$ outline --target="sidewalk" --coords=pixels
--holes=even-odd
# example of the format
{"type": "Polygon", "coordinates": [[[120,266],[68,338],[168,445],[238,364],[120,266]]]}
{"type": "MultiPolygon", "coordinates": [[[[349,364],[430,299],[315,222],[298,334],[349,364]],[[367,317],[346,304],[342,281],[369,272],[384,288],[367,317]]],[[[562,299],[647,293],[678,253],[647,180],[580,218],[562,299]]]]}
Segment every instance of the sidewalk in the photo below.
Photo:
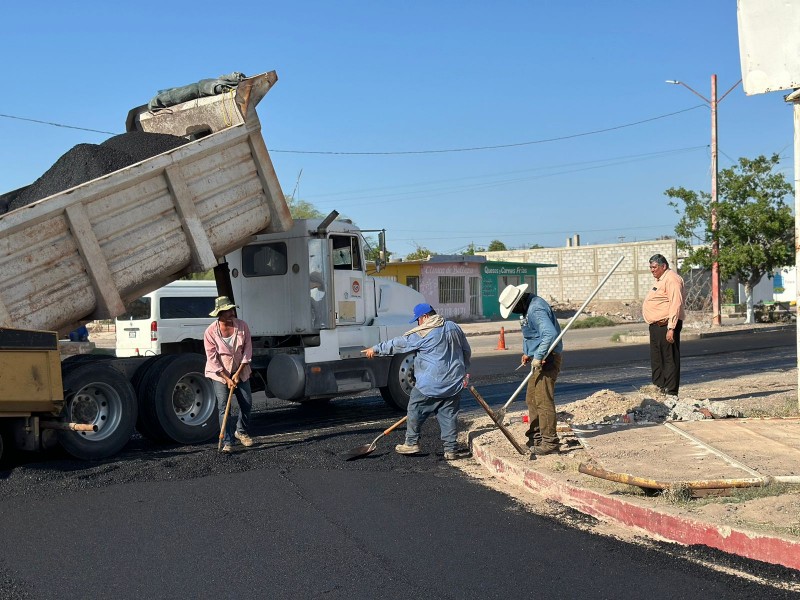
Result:
{"type": "MultiPolygon", "coordinates": [[[[519,455],[513,456],[514,450],[487,418],[476,419],[471,425],[468,436],[474,458],[496,477],[516,487],[523,493],[531,492],[542,498],[559,503],[603,521],[634,529],[640,533],[653,539],[678,543],[684,545],[703,545],[747,558],[800,570],[800,537],[730,526],[706,514],[693,514],[691,509],[673,505],[662,499],[623,493],[621,484],[612,484],[578,472],[574,463],[580,463],[580,450],[530,459],[519,455]]],[[[793,519],[792,510],[796,513],[798,506],[797,502],[787,505],[786,523],[793,519]]],[[[525,439],[520,427],[514,439],[525,439]]],[[[521,413],[509,416],[519,419],[521,413]]]]}
{"type": "MultiPolygon", "coordinates": [[[[707,503],[699,510],[692,502],[674,503],[661,496],[650,497],[637,492],[638,488],[611,482],[578,472],[578,464],[593,463],[592,448],[601,449],[603,442],[614,445],[613,437],[623,430],[629,445],[616,465],[609,460],[610,468],[622,472],[636,461],[629,459],[631,448],[638,450],[638,465],[652,465],[652,470],[631,474],[665,482],[670,465],[677,481],[749,478],[751,474],[731,469],[731,464],[701,447],[702,440],[678,442],[667,437],[673,434],[662,425],[620,427],[587,437],[582,435],[581,447],[569,432],[562,434],[562,443],[569,439],[574,445],[567,451],[534,459],[518,453],[487,415],[471,421],[467,434],[474,458],[494,476],[516,487],[522,494],[533,493],[542,498],[559,503],[606,522],[617,524],[655,539],[687,545],[703,545],[735,555],[800,570],[800,494],[792,493],[747,501],[731,507],[722,503],[707,503]],[[740,524],[753,522],[735,514],[737,510],[754,512],[761,527],[748,527],[740,524]],[[759,501],[768,502],[779,512],[758,514],[759,501]]],[[[786,431],[771,427],[775,437],[772,441],[757,433],[740,431],[744,419],[722,419],[705,422],[713,425],[717,433],[726,430],[735,450],[727,450],[743,463],[765,465],[771,458],[800,457],[800,421],[791,419],[780,422],[786,431]],[[741,444],[742,436],[750,436],[748,444],[741,444]],[[758,450],[758,461],[752,454],[753,447],[758,450]]],[[[795,324],[758,324],[745,326],[738,322],[716,328],[684,329],[682,339],[727,335],[737,332],[794,328],[795,324]]],[[[612,345],[609,328],[570,331],[566,337],[571,347],[590,345],[598,349],[612,345]]],[[[462,324],[467,336],[498,334],[500,327],[518,330],[515,321],[462,324]]],[[[648,344],[647,324],[640,323],[613,327],[631,332],[620,336],[620,342],[648,344]]],[[[516,440],[524,442],[527,425],[522,424],[523,411],[507,414],[509,430],[516,440]]],[[[760,471],[765,475],[797,476],[800,472],[790,467],[788,472],[760,471]]],[[[725,434],[713,441],[717,447],[723,447],[725,434]]],[[[610,458],[607,452],[602,454],[604,463],[610,458]]],[[[738,462],[721,451],[723,458],[738,462]]]]}

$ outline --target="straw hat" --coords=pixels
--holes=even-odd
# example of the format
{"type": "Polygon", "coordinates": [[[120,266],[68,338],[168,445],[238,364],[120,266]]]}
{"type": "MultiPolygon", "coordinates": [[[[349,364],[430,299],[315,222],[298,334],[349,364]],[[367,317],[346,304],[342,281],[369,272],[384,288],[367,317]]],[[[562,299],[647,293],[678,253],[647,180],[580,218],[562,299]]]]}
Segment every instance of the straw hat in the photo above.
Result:
{"type": "Polygon", "coordinates": [[[208,314],[212,317],[218,317],[219,312],[232,309],[240,308],[232,302],[228,296],[222,296],[215,299],[215,307],[213,311],[208,314]]]}
{"type": "Polygon", "coordinates": [[[501,316],[504,318],[508,318],[514,308],[528,288],[528,284],[521,284],[516,286],[512,285],[508,285],[501,293],[499,297],[500,309],[501,316]]]}

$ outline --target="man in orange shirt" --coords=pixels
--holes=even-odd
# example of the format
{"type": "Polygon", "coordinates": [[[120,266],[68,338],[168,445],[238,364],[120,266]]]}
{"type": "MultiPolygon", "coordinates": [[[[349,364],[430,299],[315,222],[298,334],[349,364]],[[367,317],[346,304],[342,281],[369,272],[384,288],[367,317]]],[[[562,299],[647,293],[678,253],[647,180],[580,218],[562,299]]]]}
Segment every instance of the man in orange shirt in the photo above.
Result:
{"type": "Polygon", "coordinates": [[[684,281],[675,271],[671,270],[665,256],[656,253],[649,260],[649,268],[656,281],[654,286],[648,292],[643,302],[642,311],[644,320],[649,324],[652,383],[667,395],[677,396],[680,382],[680,334],[685,316],[684,302],[685,292],[684,281]]]}

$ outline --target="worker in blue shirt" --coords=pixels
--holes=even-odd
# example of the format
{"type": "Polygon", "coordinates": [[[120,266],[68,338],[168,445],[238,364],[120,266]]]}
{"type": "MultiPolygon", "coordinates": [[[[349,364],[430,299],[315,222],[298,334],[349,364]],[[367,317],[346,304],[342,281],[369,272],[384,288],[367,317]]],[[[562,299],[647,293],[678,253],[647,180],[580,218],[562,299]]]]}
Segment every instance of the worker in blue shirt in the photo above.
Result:
{"type": "Polygon", "coordinates": [[[454,460],[465,455],[456,450],[457,424],[461,391],[468,383],[468,371],[471,354],[471,348],[461,328],[456,324],[443,318],[427,302],[415,305],[412,321],[418,325],[406,333],[362,351],[369,359],[376,355],[389,355],[416,351],[414,362],[415,385],[411,392],[407,412],[408,417],[405,443],[395,446],[399,454],[411,455],[420,453],[419,438],[422,425],[431,414],[435,414],[440,427],[445,460],[454,460]]]}
{"type": "Polygon", "coordinates": [[[554,397],[555,385],[561,366],[563,345],[560,340],[548,355],[548,350],[561,333],[561,328],[549,304],[542,298],[526,291],[528,284],[515,285],[510,285],[505,288],[499,298],[501,316],[506,319],[511,313],[520,314],[523,346],[522,364],[530,364],[532,371],[526,392],[526,402],[529,412],[529,428],[526,434],[528,438],[527,444],[537,456],[559,452],[560,442],[556,430],[557,424],[554,397]]]}

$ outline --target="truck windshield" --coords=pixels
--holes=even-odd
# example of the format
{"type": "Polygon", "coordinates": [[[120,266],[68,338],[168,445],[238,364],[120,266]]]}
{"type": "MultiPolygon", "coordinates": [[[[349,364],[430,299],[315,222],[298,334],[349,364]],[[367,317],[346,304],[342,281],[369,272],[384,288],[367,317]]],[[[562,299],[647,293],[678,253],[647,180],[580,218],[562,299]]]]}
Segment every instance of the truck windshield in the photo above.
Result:
{"type": "Polygon", "coordinates": [[[332,254],[334,269],[339,270],[362,270],[358,239],[352,236],[332,235],[331,238],[333,245],[333,254],[332,254]]]}

